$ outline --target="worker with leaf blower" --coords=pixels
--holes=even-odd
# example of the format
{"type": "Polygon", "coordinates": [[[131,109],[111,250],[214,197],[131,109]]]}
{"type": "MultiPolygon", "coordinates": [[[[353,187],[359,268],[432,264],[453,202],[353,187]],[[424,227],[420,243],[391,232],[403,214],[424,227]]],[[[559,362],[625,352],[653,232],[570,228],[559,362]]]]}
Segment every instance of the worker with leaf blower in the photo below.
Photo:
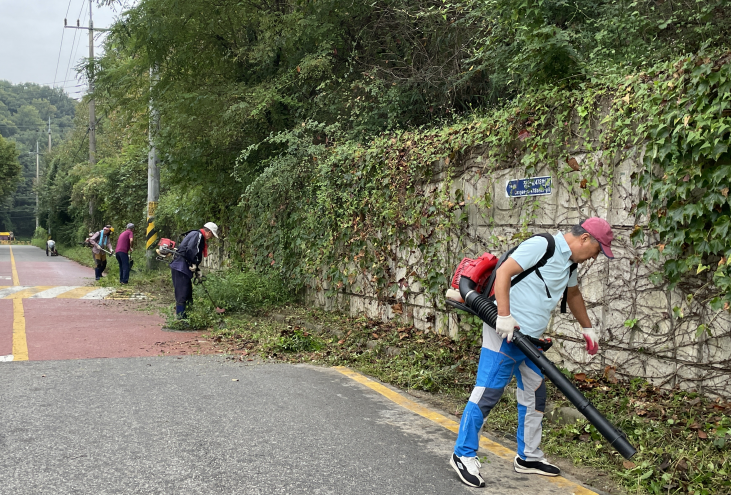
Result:
{"type": "Polygon", "coordinates": [[[465,484],[475,487],[484,487],[485,483],[479,472],[480,464],[476,456],[479,445],[479,433],[488,414],[501,397],[512,376],[516,375],[518,411],[517,454],[514,460],[514,470],[519,473],[558,476],[561,470],[546,460],[539,446],[542,433],[542,422],[546,401],[546,385],[542,371],[511,342],[516,327],[534,342],[538,342],[547,327],[552,312],[564,293],[565,302],[580,325],[588,353],[593,356],[598,350],[598,338],[590,320],[579,288],[576,269],[578,264],[594,258],[602,251],[609,259],[613,258],[611,247],[613,233],[609,224],[601,218],[593,217],[571,228],[570,233],[539,234],[527,239],[505,257],[488,284],[494,283],[493,287],[484,287],[485,296],[494,288],[494,303],[497,307],[496,329],[483,323],[483,340],[475,387],[461,417],[458,436],[450,464],[465,484]]]}
{"type": "Polygon", "coordinates": [[[194,277],[201,278],[200,263],[208,254],[206,241],[214,237],[218,238],[218,226],[212,222],[208,222],[199,230],[194,230],[186,233],[177,250],[177,256],[170,264],[172,280],[175,292],[176,306],[176,316],[180,319],[185,318],[186,305],[192,301],[192,281],[194,277]]]}
{"type": "Polygon", "coordinates": [[[113,231],[111,225],[106,225],[103,229],[93,234],[89,239],[89,243],[91,244],[93,256],[95,261],[95,276],[97,281],[101,279],[103,272],[106,268],[107,263],[106,259],[106,255],[112,253],[111,234],[113,231]]]}

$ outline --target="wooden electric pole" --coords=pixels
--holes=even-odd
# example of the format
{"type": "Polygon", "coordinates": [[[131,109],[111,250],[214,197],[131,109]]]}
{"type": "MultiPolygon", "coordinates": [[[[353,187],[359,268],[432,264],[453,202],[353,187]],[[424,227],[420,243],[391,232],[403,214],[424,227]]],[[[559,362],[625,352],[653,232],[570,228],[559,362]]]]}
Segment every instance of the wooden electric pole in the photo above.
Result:
{"type": "Polygon", "coordinates": [[[150,87],[151,93],[149,105],[149,110],[150,114],[149,118],[148,137],[150,149],[148,155],[148,192],[146,218],[147,218],[146,239],[146,265],[148,269],[152,269],[154,264],[156,243],[157,243],[157,230],[155,226],[155,214],[159,199],[159,188],[160,182],[159,161],[155,141],[159,126],[159,115],[154,105],[152,94],[158,78],[157,72],[157,68],[154,66],[150,68],[150,87]]]}
{"type": "Polygon", "coordinates": [[[36,154],[36,171],[35,192],[36,206],[35,210],[36,230],[38,229],[39,225],[39,189],[40,185],[39,178],[39,155],[40,157],[39,148],[39,143],[37,140],[36,145],[36,149],[35,153],[30,150],[29,154],[36,154]]]}
{"type": "MultiPolygon", "coordinates": [[[[109,31],[109,29],[103,28],[94,28],[92,17],[92,6],[93,2],[90,0],[89,5],[89,27],[79,26],[79,22],[77,19],[77,26],[67,26],[67,19],[64,19],[64,28],[83,29],[88,30],[89,34],[89,67],[90,69],[88,83],[88,91],[91,96],[93,94],[94,84],[94,31],[109,31]]],[[[95,102],[92,96],[89,100],[89,164],[94,165],[96,161],[96,144],[95,133],[96,127],[95,102]]],[[[90,200],[89,209],[90,216],[93,222],[94,206],[90,200]]]]}

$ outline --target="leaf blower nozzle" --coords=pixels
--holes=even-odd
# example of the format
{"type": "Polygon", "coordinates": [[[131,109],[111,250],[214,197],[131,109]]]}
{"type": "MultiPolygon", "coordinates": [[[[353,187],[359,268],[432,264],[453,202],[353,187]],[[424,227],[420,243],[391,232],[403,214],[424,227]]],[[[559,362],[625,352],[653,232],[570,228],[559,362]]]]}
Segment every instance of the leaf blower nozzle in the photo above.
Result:
{"type": "MultiPolygon", "coordinates": [[[[626,434],[609,422],[593,405],[563,374],[550,360],[531,343],[530,338],[516,329],[514,332],[512,341],[556,386],[566,397],[625,459],[630,459],[637,451],[627,440],[626,434]]],[[[496,328],[497,308],[493,301],[486,297],[477,290],[477,284],[463,273],[459,281],[459,290],[465,305],[469,311],[479,317],[492,328],[496,328]]],[[[452,304],[458,307],[462,305],[452,304]]]]}

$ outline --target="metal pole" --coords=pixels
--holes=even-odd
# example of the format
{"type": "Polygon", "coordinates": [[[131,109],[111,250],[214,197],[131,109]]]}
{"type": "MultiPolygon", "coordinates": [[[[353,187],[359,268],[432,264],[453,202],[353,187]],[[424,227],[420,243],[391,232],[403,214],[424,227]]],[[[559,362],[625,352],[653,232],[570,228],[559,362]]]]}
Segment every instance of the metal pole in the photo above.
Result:
{"type": "Polygon", "coordinates": [[[150,85],[151,93],[149,105],[150,116],[149,118],[148,137],[150,149],[148,155],[148,187],[147,208],[146,215],[147,219],[146,240],[146,265],[148,269],[152,269],[155,257],[155,248],[157,241],[157,230],[155,227],[155,213],[159,199],[159,186],[160,182],[159,163],[158,155],[155,143],[156,134],[159,128],[159,115],[154,105],[152,94],[156,82],[158,78],[157,72],[157,68],[154,66],[150,68],[150,85]]]}
{"type": "MultiPolygon", "coordinates": [[[[51,130],[51,120],[49,114],[48,123],[48,154],[49,158],[52,147],[51,130]]],[[[49,238],[51,235],[51,212],[50,201],[49,203],[49,208],[47,224],[48,234],[49,238]]],[[[47,164],[48,166],[48,161],[47,164]]]]}
{"type": "Polygon", "coordinates": [[[37,140],[36,145],[36,185],[35,189],[36,203],[36,216],[35,214],[36,222],[36,230],[39,226],[39,198],[38,189],[40,185],[39,180],[39,144],[37,140]]]}
{"type": "MultiPolygon", "coordinates": [[[[95,116],[95,103],[93,97],[89,101],[89,160],[91,165],[95,164],[96,143],[95,136],[95,125],[96,121],[95,116]]],[[[93,35],[94,31],[92,17],[92,6],[93,2],[89,1],[89,60],[90,64],[89,85],[89,94],[93,94],[94,84],[93,80],[94,48],[94,40],[93,35]]]]}

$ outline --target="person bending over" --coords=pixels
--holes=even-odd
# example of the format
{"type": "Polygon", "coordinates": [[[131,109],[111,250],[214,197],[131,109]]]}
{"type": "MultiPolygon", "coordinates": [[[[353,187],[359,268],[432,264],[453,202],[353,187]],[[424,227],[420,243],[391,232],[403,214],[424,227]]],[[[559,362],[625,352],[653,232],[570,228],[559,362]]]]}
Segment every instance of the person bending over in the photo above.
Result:
{"type": "Polygon", "coordinates": [[[484,487],[485,483],[479,471],[480,464],[476,456],[479,445],[479,432],[491,409],[497,404],[512,376],[516,375],[518,411],[517,454],[514,460],[515,472],[551,476],[560,475],[560,469],[547,461],[539,446],[542,433],[542,422],[546,401],[546,386],[542,371],[511,342],[515,327],[530,337],[540,338],[547,326],[552,312],[567,287],[567,305],[581,326],[588,354],[593,355],[598,351],[598,337],[588,316],[584,301],[577,284],[577,272],[570,267],[597,257],[600,252],[613,259],[611,248],[613,233],[609,224],[604,219],[592,217],[573,227],[567,235],[560,232],[554,236],[555,248],[553,256],[541,267],[511,287],[512,278],[535,265],[546,254],[548,241],[539,235],[522,242],[497,270],[495,281],[495,301],[498,313],[495,329],[483,323],[483,340],[475,386],[461,417],[458,436],[450,464],[465,484],[475,487],[484,487]]]}
{"type": "Polygon", "coordinates": [[[95,262],[95,276],[97,281],[101,279],[107,264],[106,257],[107,252],[111,252],[112,247],[111,242],[111,235],[112,229],[111,225],[106,225],[103,229],[95,233],[90,237],[89,241],[92,247],[92,251],[95,262]]]}
{"type": "Polygon", "coordinates": [[[130,272],[130,254],[132,250],[134,224],[128,223],[126,226],[126,230],[120,234],[115,247],[115,256],[118,262],[120,273],[120,284],[128,284],[130,272]]]}
{"type": "Polygon", "coordinates": [[[176,304],[176,316],[181,319],[185,317],[186,306],[192,301],[192,280],[194,276],[200,276],[200,264],[207,255],[207,241],[214,237],[218,238],[218,226],[212,222],[208,222],[199,230],[194,230],[186,233],[178,248],[178,256],[170,264],[172,280],[174,288],[176,304]]]}

